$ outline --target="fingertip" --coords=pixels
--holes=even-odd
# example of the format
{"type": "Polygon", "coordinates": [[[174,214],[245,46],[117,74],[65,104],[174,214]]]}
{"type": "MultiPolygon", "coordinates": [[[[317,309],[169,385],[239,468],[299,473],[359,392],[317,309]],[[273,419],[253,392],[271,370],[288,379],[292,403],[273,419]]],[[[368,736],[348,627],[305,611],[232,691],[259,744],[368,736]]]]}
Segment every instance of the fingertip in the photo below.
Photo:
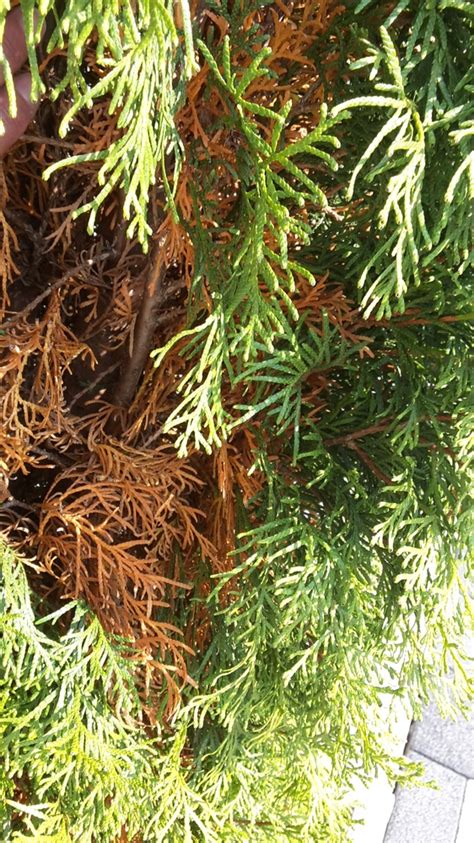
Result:
{"type": "Polygon", "coordinates": [[[8,108],[8,98],[5,89],[0,89],[0,115],[4,124],[4,134],[0,138],[0,157],[6,154],[10,148],[21,136],[25,131],[28,125],[34,117],[38,107],[39,103],[31,101],[31,90],[32,82],[30,73],[25,72],[17,75],[15,78],[15,89],[17,97],[17,115],[14,119],[9,115],[8,108]]]}
{"type": "MultiPolygon", "coordinates": [[[[3,50],[12,72],[14,75],[20,69],[27,59],[27,47],[25,35],[24,17],[20,6],[17,6],[7,14],[3,40],[3,50]]],[[[37,9],[33,11],[34,25],[35,30],[37,30],[41,17],[37,9]]],[[[0,83],[3,84],[4,78],[2,69],[0,67],[0,83]]],[[[44,21],[41,32],[41,37],[43,36],[46,28],[44,21]]]]}
{"type": "MultiPolygon", "coordinates": [[[[24,24],[22,11],[20,6],[16,6],[7,16],[3,38],[3,51],[13,73],[20,69],[27,57],[27,49],[25,37],[24,24]]],[[[0,83],[4,82],[3,72],[0,72],[0,83]]]]}

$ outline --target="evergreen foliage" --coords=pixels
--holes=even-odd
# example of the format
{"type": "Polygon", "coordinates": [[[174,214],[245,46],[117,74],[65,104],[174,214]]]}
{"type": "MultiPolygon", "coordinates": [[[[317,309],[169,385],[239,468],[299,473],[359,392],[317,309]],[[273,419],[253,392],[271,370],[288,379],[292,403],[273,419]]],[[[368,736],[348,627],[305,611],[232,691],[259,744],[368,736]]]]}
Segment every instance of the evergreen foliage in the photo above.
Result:
{"type": "MultiPolygon", "coordinates": [[[[21,305],[16,267],[8,262],[22,208],[17,189],[25,170],[21,152],[5,160],[2,192],[13,196],[16,219],[2,205],[4,309],[11,309],[1,339],[5,351],[4,433],[0,435],[6,487],[0,552],[2,835],[8,841],[339,841],[349,840],[354,783],[383,770],[391,781],[417,781],[420,767],[398,757],[389,741],[391,699],[417,713],[432,694],[445,714],[459,714],[474,696],[465,640],[472,628],[473,6],[463,0],[274,3],[67,2],[55,20],[50,48],[62,59],[49,76],[61,133],[73,138],[71,157],[61,157],[55,146],[36,161],[51,179],[40,191],[58,190],[68,171],[81,180],[79,190],[65,181],[63,215],[45,230],[56,262],[49,289],[21,305]],[[116,401],[117,367],[127,383],[139,349],[146,350],[128,400],[116,401]],[[77,264],[76,243],[89,243],[77,218],[87,208],[94,236],[87,261],[77,264]],[[101,128],[88,147],[82,121],[89,118],[101,128]],[[39,493],[24,490],[20,475],[38,474],[39,493]],[[85,379],[85,388],[72,387],[69,371],[85,379]],[[127,244],[119,220],[122,213],[133,241],[127,244]]],[[[23,2],[31,50],[54,3],[23,2]]],[[[28,171],[32,207],[41,207],[37,170],[28,171]]],[[[36,84],[41,85],[35,56],[30,54],[36,84]]]]}

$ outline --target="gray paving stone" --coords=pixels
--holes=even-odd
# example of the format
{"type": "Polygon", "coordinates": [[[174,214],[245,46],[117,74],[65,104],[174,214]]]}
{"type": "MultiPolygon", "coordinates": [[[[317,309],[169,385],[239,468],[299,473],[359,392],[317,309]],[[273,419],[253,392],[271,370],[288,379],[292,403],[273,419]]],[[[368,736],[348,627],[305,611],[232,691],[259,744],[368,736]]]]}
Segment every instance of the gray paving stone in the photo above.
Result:
{"type": "Polygon", "coordinates": [[[428,760],[414,751],[408,751],[407,757],[416,761],[424,761],[426,770],[426,780],[436,780],[440,789],[436,790],[420,788],[398,788],[393,811],[383,843],[456,843],[456,838],[466,784],[466,778],[434,762],[428,760]]]}
{"type": "Polygon", "coordinates": [[[474,839],[474,780],[470,780],[467,782],[460,820],[456,839],[456,843],[473,843],[474,839]]]}
{"type": "Polygon", "coordinates": [[[460,717],[455,721],[441,719],[434,705],[430,705],[425,711],[423,720],[413,724],[409,741],[410,748],[469,778],[474,778],[474,707],[470,721],[460,717]]]}

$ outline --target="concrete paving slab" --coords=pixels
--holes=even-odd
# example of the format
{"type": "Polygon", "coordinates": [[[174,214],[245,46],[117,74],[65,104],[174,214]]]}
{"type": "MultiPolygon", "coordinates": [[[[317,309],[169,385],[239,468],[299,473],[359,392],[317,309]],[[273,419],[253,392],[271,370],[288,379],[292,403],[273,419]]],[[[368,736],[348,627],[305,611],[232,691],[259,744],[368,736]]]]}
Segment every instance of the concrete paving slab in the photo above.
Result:
{"type": "Polygon", "coordinates": [[[409,740],[409,745],[411,749],[424,755],[435,761],[468,778],[474,778],[474,706],[470,720],[460,717],[455,721],[442,719],[435,706],[432,704],[425,709],[423,720],[413,724],[409,740]]]}
{"type": "Polygon", "coordinates": [[[409,759],[424,762],[426,771],[426,781],[435,780],[439,786],[439,790],[420,788],[398,788],[393,811],[383,843],[456,843],[456,839],[466,785],[466,778],[424,757],[418,753],[411,750],[406,753],[409,759]]]}
{"type": "Polygon", "coordinates": [[[467,783],[462,808],[458,831],[456,839],[456,843],[473,843],[474,839],[474,781],[470,779],[467,783]]]}

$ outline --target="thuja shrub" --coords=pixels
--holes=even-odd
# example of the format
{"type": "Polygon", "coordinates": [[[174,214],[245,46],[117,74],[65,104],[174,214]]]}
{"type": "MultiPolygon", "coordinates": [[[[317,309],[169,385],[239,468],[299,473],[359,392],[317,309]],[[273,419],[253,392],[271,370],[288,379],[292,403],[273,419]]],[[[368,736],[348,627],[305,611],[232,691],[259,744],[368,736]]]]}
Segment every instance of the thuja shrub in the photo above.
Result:
{"type": "MultiPolygon", "coordinates": [[[[472,628],[471,577],[472,404],[471,387],[474,161],[474,4],[460,0],[379,2],[160,2],[156,0],[28,0],[0,5],[0,33],[11,5],[23,10],[34,94],[43,96],[36,121],[1,163],[0,182],[2,401],[0,551],[0,774],[2,839],[16,841],[343,841],[351,838],[354,785],[383,770],[392,782],[417,781],[421,768],[393,752],[387,710],[398,699],[415,715],[433,695],[444,714],[462,713],[474,696],[465,641],[472,628]]],[[[2,55],[3,73],[15,107],[8,65],[2,55]]]]}

